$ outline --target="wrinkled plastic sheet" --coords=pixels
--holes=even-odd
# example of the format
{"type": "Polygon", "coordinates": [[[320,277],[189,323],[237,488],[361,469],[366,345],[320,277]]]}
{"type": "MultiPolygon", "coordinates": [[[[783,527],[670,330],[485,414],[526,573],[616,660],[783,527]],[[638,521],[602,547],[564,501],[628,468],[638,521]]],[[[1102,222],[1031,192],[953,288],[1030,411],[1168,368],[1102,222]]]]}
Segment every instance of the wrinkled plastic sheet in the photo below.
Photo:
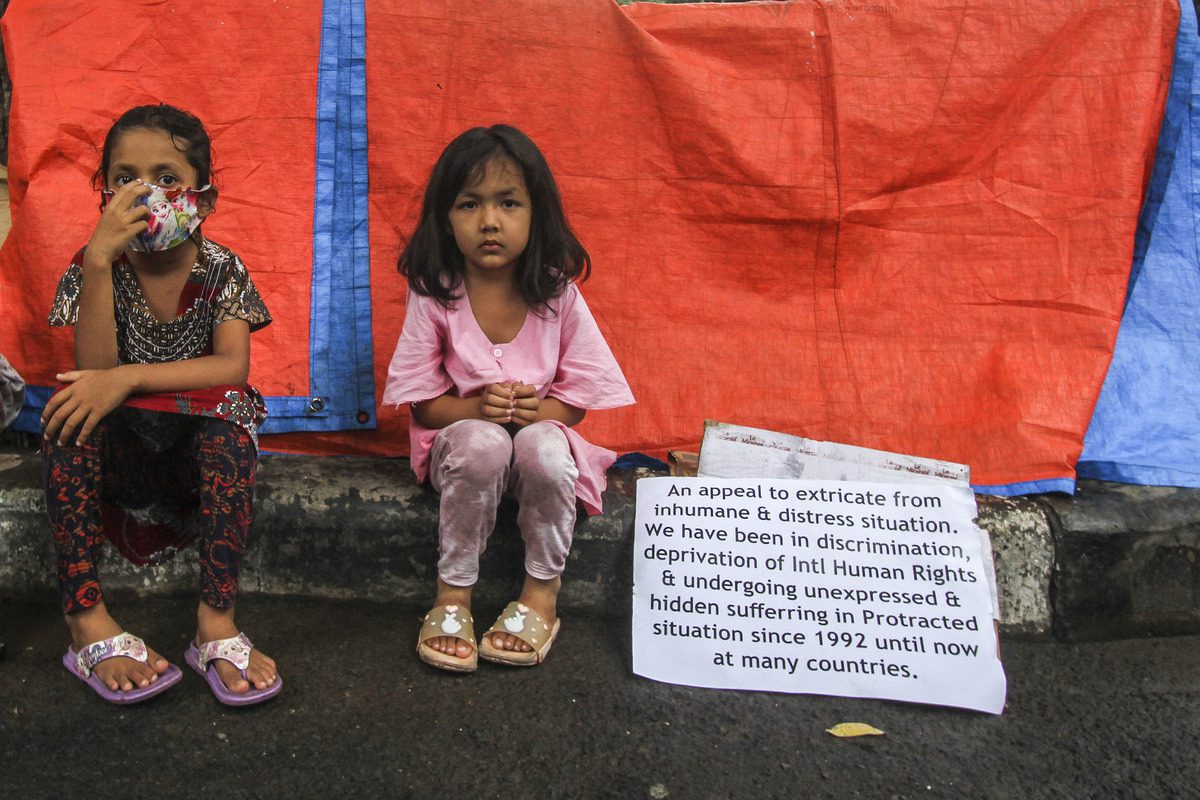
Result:
{"type": "MultiPolygon", "coordinates": [[[[445,143],[465,127],[502,121],[518,125],[540,143],[559,179],[568,213],[595,261],[594,277],[582,287],[640,402],[635,407],[589,415],[584,434],[621,452],[696,448],[706,419],[970,464],[977,485],[997,492],[1071,490],[1083,437],[1110,359],[1123,307],[1138,212],[1149,175],[1169,78],[1178,11],[1175,3],[807,3],[614,7],[600,2],[367,5],[367,67],[373,294],[377,350],[385,351],[400,329],[404,293],[394,259],[415,216],[428,169],[445,143]]],[[[383,411],[384,432],[402,438],[406,416],[383,411]]]]}
{"type": "Polygon", "coordinates": [[[34,431],[56,373],[71,365],[71,331],[46,327],[46,317],[58,279],[95,224],[99,196],[90,185],[106,130],[121,113],[134,105],[167,102],[199,115],[211,135],[218,197],[216,213],[202,226],[206,236],[233,248],[245,260],[276,321],[253,336],[251,375],[267,396],[270,418],[262,430],[337,430],[375,425],[366,222],[365,112],[362,3],[309,0],[148,4],[139,0],[13,0],[3,18],[6,55],[14,85],[9,170],[15,226],[0,255],[0,294],[6,312],[0,320],[0,345],[31,381],[19,426],[34,431]]]}
{"type": "Polygon", "coordinates": [[[1139,227],[1128,298],[1113,360],[1087,434],[1078,470],[1080,476],[1140,484],[1200,487],[1200,312],[1196,311],[1200,290],[1200,253],[1197,222],[1200,157],[1196,149],[1196,128],[1200,121],[1200,87],[1195,78],[1198,43],[1195,7],[1190,3],[1183,3],[1172,80],[1153,177],[1139,227]]]}
{"type": "MultiPolygon", "coordinates": [[[[199,8],[136,4],[16,3],[4,18],[15,86],[11,165],[17,226],[0,257],[0,346],[32,380],[43,385],[70,353],[68,333],[44,334],[44,313],[70,252],[86,239],[95,211],[85,185],[102,131],[130,101],[158,97],[191,108],[211,125],[226,188],[205,233],[243,253],[277,320],[254,338],[253,378],[269,396],[304,401],[311,388],[314,275],[330,261],[330,281],[354,291],[353,320],[369,316],[373,376],[353,375],[378,395],[403,317],[404,285],[394,266],[432,163],[445,144],[465,127],[506,121],[527,131],[549,156],[573,224],[593,257],[596,272],[583,289],[640,402],[636,407],[589,415],[583,434],[620,452],[696,448],[706,419],[969,464],[980,487],[1005,492],[1070,489],[1087,425],[1110,360],[1123,307],[1138,213],[1153,157],[1169,76],[1179,9],[1174,2],[992,2],[987,4],[810,2],[618,7],[603,0],[367,2],[360,20],[336,3],[210,2],[199,8]],[[333,61],[336,72],[364,66],[365,82],[338,82],[331,151],[317,90],[335,11],[347,55],[333,61]],[[366,141],[366,181],[352,163],[319,189],[320,152],[360,151],[366,141]],[[313,216],[344,180],[354,182],[322,252],[313,216]],[[164,62],[157,38],[169,11],[172,36],[190,41],[164,62]],[[361,233],[369,218],[369,249],[333,236],[341,223],[361,233]],[[48,225],[65,207],[72,225],[48,225]]],[[[407,451],[405,410],[378,409],[379,430],[268,436],[266,446],[310,452],[400,454],[407,451]]],[[[363,353],[364,327],[331,321],[326,362],[363,353]]]]}

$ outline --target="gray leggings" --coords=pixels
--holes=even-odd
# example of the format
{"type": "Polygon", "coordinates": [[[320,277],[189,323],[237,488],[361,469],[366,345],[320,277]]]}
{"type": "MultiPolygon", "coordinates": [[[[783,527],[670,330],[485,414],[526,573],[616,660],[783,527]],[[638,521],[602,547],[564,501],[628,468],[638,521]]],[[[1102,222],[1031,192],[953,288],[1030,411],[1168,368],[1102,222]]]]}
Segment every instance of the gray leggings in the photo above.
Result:
{"type": "Polygon", "coordinates": [[[511,489],[518,503],[518,524],[526,547],[525,570],[530,576],[548,581],[562,574],[571,544],[576,514],[575,484],[578,474],[566,435],[556,425],[543,421],[519,430],[514,437],[502,426],[482,420],[462,420],[439,431],[432,446],[430,476],[433,487],[440,493],[440,538],[439,578],[451,586],[472,586],[477,581],[479,558],[495,525],[497,507],[504,492],[511,489]]]}

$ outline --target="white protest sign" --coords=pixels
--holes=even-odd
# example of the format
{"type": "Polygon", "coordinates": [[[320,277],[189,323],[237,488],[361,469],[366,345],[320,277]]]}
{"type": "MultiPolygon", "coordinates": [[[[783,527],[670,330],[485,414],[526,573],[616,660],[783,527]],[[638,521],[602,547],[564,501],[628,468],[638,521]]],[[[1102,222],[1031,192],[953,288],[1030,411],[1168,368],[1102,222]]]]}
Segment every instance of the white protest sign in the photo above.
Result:
{"type": "Polygon", "coordinates": [[[638,481],[634,563],[633,666],[635,674],[666,682],[705,687],[879,698],[1002,712],[1007,683],[998,655],[984,548],[988,539],[974,524],[975,502],[970,488],[941,484],[909,484],[763,479],[662,478],[638,481]]]}

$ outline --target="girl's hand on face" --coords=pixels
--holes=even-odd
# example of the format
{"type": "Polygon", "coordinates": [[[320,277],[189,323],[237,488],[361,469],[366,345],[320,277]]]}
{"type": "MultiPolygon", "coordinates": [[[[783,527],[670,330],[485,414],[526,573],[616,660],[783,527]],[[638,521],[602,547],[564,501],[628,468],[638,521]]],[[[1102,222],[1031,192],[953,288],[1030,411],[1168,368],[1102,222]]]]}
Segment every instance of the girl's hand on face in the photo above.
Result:
{"type": "Polygon", "coordinates": [[[45,440],[56,440],[59,445],[66,444],[78,430],[75,440],[76,445],[84,443],[97,424],[108,414],[122,403],[130,393],[130,387],[117,368],[102,370],[76,370],[56,375],[56,379],[72,384],[58,392],[47,402],[41,417],[45,440]]]}
{"type": "Polygon", "coordinates": [[[525,427],[537,421],[538,417],[540,401],[537,395],[535,386],[518,383],[513,383],[512,390],[514,405],[512,412],[511,422],[520,427],[525,427]]]}
{"type": "Polygon", "coordinates": [[[513,393],[513,383],[498,383],[488,385],[480,396],[480,418],[486,421],[490,421],[499,424],[506,424],[513,421],[514,398],[513,393]]]}
{"type": "Polygon", "coordinates": [[[84,262],[94,259],[94,264],[111,265],[136,235],[147,230],[151,213],[144,205],[135,205],[135,199],[148,194],[153,190],[147,185],[134,180],[119,187],[108,201],[103,211],[86,249],[84,262]]]}

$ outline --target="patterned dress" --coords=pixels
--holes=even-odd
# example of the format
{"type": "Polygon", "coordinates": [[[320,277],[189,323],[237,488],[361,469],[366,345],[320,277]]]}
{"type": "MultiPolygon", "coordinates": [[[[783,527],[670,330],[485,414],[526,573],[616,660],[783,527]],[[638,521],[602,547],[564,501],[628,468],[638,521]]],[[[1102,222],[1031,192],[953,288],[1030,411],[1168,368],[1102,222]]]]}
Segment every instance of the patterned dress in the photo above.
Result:
{"type": "MultiPolygon", "coordinates": [[[[90,607],[101,599],[98,570],[102,539],[108,539],[126,558],[138,564],[159,563],[196,540],[200,543],[201,597],[215,607],[228,607],[236,597],[238,568],[245,549],[251,517],[258,428],[267,413],[261,395],[251,386],[216,386],[201,390],[133,396],[102,420],[83,446],[43,443],[43,467],[48,511],[58,556],[60,594],[65,612],[90,607]]],[[[242,261],[228,249],[195,234],[198,254],[181,295],[175,319],[160,323],[151,312],[128,260],[123,255],[111,267],[119,363],[163,363],[211,355],[215,326],[230,320],[245,320],[253,332],[272,320],[242,261]]],[[[80,250],[61,280],[48,320],[52,326],[74,325],[77,320],[84,250],[80,250]]]]}
{"type": "MultiPolygon", "coordinates": [[[[239,319],[247,321],[252,332],[268,325],[272,319],[240,258],[233,252],[196,234],[199,253],[180,297],[176,319],[160,323],[151,312],[131,266],[123,254],[113,265],[114,306],[119,362],[149,364],[186,360],[212,354],[214,327],[225,321],[239,319]]],[[[243,426],[257,442],[257,429],[267,414],[260,393],[248,386],[180,393],[164,393],[130,398],[129,405],[155,410],[212,416],[228,420],[243,426]]],[[[77,321],[84,249],[79,250],[60,282],[48,320],[51,326],[73,326],[77,321]]]]}

